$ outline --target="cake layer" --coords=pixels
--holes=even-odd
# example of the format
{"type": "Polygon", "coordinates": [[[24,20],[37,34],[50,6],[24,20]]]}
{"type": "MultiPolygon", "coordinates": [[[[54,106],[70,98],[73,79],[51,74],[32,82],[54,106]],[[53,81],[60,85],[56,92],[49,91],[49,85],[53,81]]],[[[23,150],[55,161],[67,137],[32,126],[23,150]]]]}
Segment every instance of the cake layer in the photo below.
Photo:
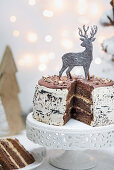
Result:
{"type": "Polygon", "coordinates": [[[0,163],[3,167],[3,169],[8,170],[10,170],[22,168],[26,166],[35,161],[32,155],[28,153],[22,145],[21,145],[17,139],[11,139],[7,138],[9,139],[0,139],[0,163]]]}
{"type": "Polygon", "coordinates": [[[93,116],[94,115],[90,114],[84,110],[79,107],[74,107],[76,108],[72,108],[71,113],[71,117],[75,119],[85,123],[89,125],[90,125],[92,120],[93,120],[93,116]]]}
{"type": "Polygon", "coordinates": [[[88,114],[93,114],[91,113],[91,109],[92,101],[88,100],[83,97],[79,95],[76,95],[75,97],[75,101],[74,105],[78,107],[82,108],[86,111],[90,113],[88,114]]]}
{"type": "Polygon", "coordinates": [[[11,158],[16,161],[13,163],[17,164],[15,165],[21,168],[27,165],[27,163],[22,161],[24,160],[22,159],[21,161],[20,154],[18,157],[18,153],[16,149],[15,148],[15,152],[13,148],[12,150],[13,146],[11,146],[11,144],[7,141],[9,140],[2,140],[1,143],[4,148],[8,154],[9,152],[10,154],[10,158],[11,158]]]}
{"type": "Polygon", "coordinates": [[[15,161],[10,155],[7,150],[6,150],[2,144],[0,144],[0,162],[5,170],[8,170],[19,169],[19,167],[15,161]]]}
{"type": "Polygon", "coordinates": [[[78,86],[76,88],[76,94],[84,97],[90,100],[91,98],[91,91],[85,89],[85,88],[78,86]]]}
{"type": "Polygon", "coordinates": [[[0,163],[4,169],[5,170],[9,170],[18,169],[18,167],[14,164],[12,162],[9,157],[9,155],[7,155],[7,154],[3,149],[3,147],[2,149],[0,145],[0,163]]]}
{"type": "Polygon", "coordinates": [[[33,157],[20,143],[17,139],[14,140],[9,138],[6,140],[10,142],[10,145],[12,145],[12,148],[16,148],[17,151],[16,151],[21,159],[25,165],[27,165],[33,163],[35,161],[33,157]]]}

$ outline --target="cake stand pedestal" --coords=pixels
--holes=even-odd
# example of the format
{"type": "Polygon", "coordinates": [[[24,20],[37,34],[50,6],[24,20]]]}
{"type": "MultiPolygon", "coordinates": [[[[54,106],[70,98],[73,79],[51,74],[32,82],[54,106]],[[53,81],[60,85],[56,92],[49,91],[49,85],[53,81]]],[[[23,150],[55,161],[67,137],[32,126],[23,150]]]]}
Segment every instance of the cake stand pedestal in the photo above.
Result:
{"type": "Polygon", "coordinates": [[[48,125],[44,123],[40,122],[39,122],[32,117],[32,113],[30,113],[27,117],[26,125],[26,129],[27,137],[32,141],[41,145],[49,148],[54,149],[51,154],[49,159],[49,163],[54,166],[62,169],[79,170],[90,169],[96,166],[96,162],[94,158],[90,154],[88,155],[84,150],[88,149],[92,150],[95,149],[99,149],[114,146],[114,124],[112,125],[105,126],[99,127],[92,127],[80,122],[73,119],[67,122],[67,124],[63,126],[58,126],[48,125]]]}

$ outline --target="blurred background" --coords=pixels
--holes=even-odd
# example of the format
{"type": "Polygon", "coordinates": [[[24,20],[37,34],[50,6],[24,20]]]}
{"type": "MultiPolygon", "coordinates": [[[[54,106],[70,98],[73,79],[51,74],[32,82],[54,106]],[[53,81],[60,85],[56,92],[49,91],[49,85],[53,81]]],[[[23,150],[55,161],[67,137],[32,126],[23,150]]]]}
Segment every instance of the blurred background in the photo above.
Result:
{"type": "MultiPolygon", "coordinates": [[[[90,70],[90,74],[105,78],[109,78],[114,80],[114,63],[111,59],[112,56],[104,52],[101,47],[101,43],[106,39],[114,36],[114,26],[106,27],[100,24],[100,19],[104,12],[111,9],[110,0],[45,0],[0,0],[0,9],[1,13],[0,18],[0,60],[2,57],[7,44],[10,46],[18,69],[17,77],[21,92],[20,91],[19,97],[23,111],[24,113],[28,113],[32,108],[32,103],[34,92],[35,86],[42,75],[50,75],[57,74],[61,67],[61,58],[64,53],[71,52],[80,52],[85,49],[80,46],[80,42],[78,32],[78,27],[82,27],[83,24],[90,25],[98,25],[98,32],[96,36],[96,40],[93,44],[94,46],[93,53],[94,59],[91,65],[90,70]]],[[[72,70],[72,74],[83,75],[83,69],[80,67],[76,67],[72,70]]]]}

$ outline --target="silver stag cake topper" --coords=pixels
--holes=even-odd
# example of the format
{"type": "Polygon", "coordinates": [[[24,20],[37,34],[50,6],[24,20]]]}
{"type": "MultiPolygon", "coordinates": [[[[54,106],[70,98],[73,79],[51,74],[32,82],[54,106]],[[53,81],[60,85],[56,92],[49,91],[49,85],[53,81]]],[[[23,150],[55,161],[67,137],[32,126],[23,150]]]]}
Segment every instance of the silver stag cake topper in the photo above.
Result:
{"type": "Polygon", "coordinates": [[[62,61],[63,65],[60,71],[59,72],[59,76],[60,78],[65,70],[66,69],[67,69],[66,74],[68,79],[72,78],[71,77],[70,71],[76,66],[83,66],[83,67],[85,74],[85,81],[87,81],[87,76],[89,80],[89,71],[90,65],[93,59],[92,50],[93,52],[93,47],[92,42],[95,40],[94,35],[96,34],[97,30],[97,26],[91,26],[90,37],[88,37],[87,32],[89,30],[89,26],[87,27],[86,28],[84,24],[83,27],[83,32],[81,28],[77,28],[79,29],[79,34],[81,38],[79,39],[82,41],[81,46],[86,48],[85,49],[83,52],[77,53],[67,53],[62,56],[62,61]]]}

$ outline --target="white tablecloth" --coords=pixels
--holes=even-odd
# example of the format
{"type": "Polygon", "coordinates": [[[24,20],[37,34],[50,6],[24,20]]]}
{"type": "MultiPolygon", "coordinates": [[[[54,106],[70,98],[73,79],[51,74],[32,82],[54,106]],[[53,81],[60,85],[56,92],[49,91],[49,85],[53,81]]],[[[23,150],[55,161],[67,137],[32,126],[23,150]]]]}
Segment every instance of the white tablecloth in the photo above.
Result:
{"type": "MultiPolygon", "coordinates": [[[[97,166],[91,170],[114,170],[114,147],[110,147],[112,148],[107,148],[104,150],[99,150],[97,151],[93,150],[93,151],[88,150],[85,152],[87,152],[93,156],[94,156],[97,162],[97,166]]],[[[29,150],[33,148],[33,149],[36,148],[41,147],[40,145],[36,144],[35,144],[29,140],[28,140],[26,136],[26,132],[22,132],[21,134],[16,136],[16,138],[18,138],[20,142],[24,145],[24,147],[28,150],[29,147],[29,150]]],[[[37,170],[57,170],[58,168],[53,167],[48,163],[48,159],[50,154],[50,150],[48,148],[47,150],[47,156],[44,161],[43,164],[38,167],[37,170]]]]}

